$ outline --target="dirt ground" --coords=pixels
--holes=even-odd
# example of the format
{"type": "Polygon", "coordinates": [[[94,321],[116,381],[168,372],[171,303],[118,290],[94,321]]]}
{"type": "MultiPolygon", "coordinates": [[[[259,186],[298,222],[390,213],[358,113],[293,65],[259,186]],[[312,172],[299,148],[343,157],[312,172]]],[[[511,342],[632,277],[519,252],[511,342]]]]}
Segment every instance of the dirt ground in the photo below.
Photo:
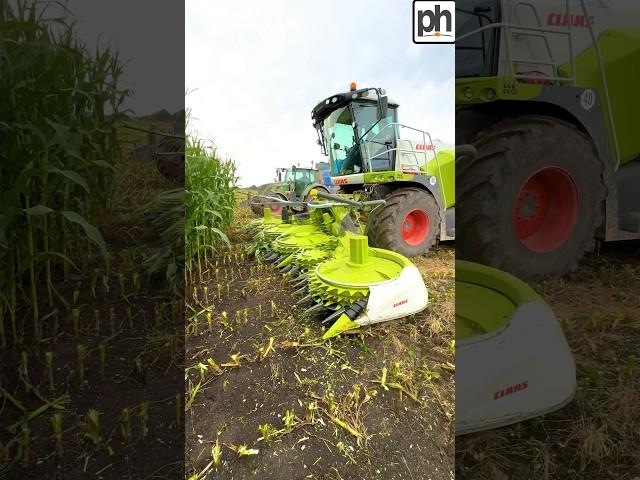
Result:
{"type": "MultiPolygon", "coordinates": [[[[233,248],[210,258],[202,283],[197,278],[187,287],[188,329],[186,344],[186,472],[191,478],[244,479],[447,479],[454,478],[452,421],[454,405],[453,336],[454,308],[454,248],[442,246],[416,261],[424,276],[431,297],[427,311],[409,318],[362,329],[361,333],[323,341],[319,318],[304,318],[289,285],[273,266],[260,266],[255,259],[243,253],[249,239],[238,229],[232,235],[233,248]]],[[[241,225],[249,221],[249,209],[238,207],[236,224],[241,225]]]]}
{"type": "Polygon", "coordinates": [[[459,438],[456,443],[456,479],[497,479],[526,478],[549,479],[569,478],[576,479],[618,479],[637,480],[640,476],[640,371],[637,363],[640,352],[640,245],[637,241],[605,245],[598,254],[585,259],[578,270],[567,278],[551,280],[534,286],[554,310],[562,325],[576,361],[578,389],[574,400],[564,408],[548,415],[515,425],[459,438]]]}
{"type": "Polygon", "coordinates": [[[112,208],[98,222],[111,256],[111,268],[96,260],[94,270],[71,272],[66,282],[61,271],[53,271],[54,285],[59,294],[49,306],[44,281],[38,286],[44,339],[40,342],[34,342],[29,307],[21,303],[18,308],[16,336],[0,354],[0,477],[13,478],[61,479],[89,478],[104,479],[179,478],[182,474],[182,416],[175,415],[182,407],[182,398],[175,393],[183,391],[182,364],[182,300],[169,294],[162,280],[147,278],[144,260],[159,247],[158,233],[142,220],[145,207],[160,192],[173,186],[157,172],[153,162],[131,161],[125,158],[118,164],[112,208]],[[60,437],[58,443],[52,421],[55,414],[60,416],[60,437]],[[48,352],[51,356],[51,366],[46,365],[48,352]],[[160,456],[153,454],[159,450],[165,453],[160,456]]]}

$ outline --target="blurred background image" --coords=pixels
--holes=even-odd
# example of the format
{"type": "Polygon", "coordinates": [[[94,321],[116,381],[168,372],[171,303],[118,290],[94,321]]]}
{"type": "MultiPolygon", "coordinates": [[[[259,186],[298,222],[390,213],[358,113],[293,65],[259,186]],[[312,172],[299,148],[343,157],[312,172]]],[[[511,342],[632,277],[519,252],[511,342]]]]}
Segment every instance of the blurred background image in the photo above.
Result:
{"type": "Polygon", "coordinates": [[[0,5],[0,295],[0,418],[0,475],[9,478],[141,478],[152,473],[167,479],[181,475],[183,454],[182,289],[183,254],[182,221],[184,162],[184,13],[181,5],[165,2],[58,2],[2,1],[0,5]]]}
{"type": "Polygon", "coordinates": [[[634,117],[638,104],[627,85],[630,74],[640,65],[640,10],[632,3],[612,1],[537,1],[456,1],[456,143],[467,145],[455,166],[459,238],[456,245],[456,434],[456,477],[465,478],[632,478],[638,472],[638,437],[640,388],[637,355],[640,344],[638,330],[640,203],[638,192],[640,147],[634,117]]]}

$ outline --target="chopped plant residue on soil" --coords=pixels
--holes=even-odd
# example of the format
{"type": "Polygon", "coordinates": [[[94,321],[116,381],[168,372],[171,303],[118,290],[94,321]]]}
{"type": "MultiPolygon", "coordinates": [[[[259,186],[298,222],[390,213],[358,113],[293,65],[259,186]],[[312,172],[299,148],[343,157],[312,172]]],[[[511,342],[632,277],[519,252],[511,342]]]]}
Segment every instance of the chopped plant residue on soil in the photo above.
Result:
{"type": "MultiPolygon", "coordinates": [[[[454,444],[452,427],[454,408],[454,249],[444,245],[433,249],[427,257],[415,259],[429,288],[430,304],[426,311],[408,318],[364,328],[358,333],[323,341],[320,318],[303,318],[290,285],[273,265],[260,265],[254,257],[244,254],[248,241],[239,228],[231,236],[232,246],[208,257],[201,282],[196,274],[187,288],[186,393],[186,474],[192,478],[258,479],[452,479],[454,444]]],[[[239,207],[236,212],[236,226],[249,221],[249,208],[239,207]]]]}

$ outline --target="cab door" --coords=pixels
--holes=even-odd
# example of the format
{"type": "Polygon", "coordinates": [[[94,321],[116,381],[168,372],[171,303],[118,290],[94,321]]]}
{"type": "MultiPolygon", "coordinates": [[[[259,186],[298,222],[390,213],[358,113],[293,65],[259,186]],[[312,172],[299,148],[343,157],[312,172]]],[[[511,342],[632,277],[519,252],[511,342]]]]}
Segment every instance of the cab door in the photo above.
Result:
{"type": "Polygon", "coordinates": [[[378,120],[379,110],[376,104],[355,103],[353,107],[358,131],[357,134],[360,141],[361,153],[365,171],[378,172],[395,170],[395,164],[397,145],[396,124],[395,126],[396,108],[389,108],[386,117],[378,120]]]}

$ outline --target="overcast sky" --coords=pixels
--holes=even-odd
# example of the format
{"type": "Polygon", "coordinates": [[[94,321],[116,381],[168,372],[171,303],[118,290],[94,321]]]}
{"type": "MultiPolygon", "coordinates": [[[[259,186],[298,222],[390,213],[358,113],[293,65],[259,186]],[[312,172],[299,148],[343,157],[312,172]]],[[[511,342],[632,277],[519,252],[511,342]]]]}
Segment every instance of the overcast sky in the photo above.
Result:
{"type": "Polygon", "coordinates": [[[121,86],[133,90],[133,95],[127,98],[124,107],[133,111],[135,115],[146,115],[165,109],[173,113],[184,108],[184,3],[173,0],[111,0],[107,1],[89,0],[69,0],[66,4],[68,10],[53,2],[40,4],[48,9],[47,18],[64,17],[68,22],[75,21],[78,38],[94,53],[97,43],[103,48],[107,46],[118,52],[124,68],[121,86]]]}
{"type": "Polygon", "coordinates": [[[399,120],[404,124],[429,131],[433,138],[448,143],[454,142],[454,45],[413,45],[412,40],[411,0],[292,1],[288,0],[261,0],[230,1],[190,0],[186,5],[186,30],[185,85],[190,92],[186,98],[186,107],[192,109],[191,129],[213,140],[221,153],[236,159],[243,187],[273,181],[275,167],[299,164],[303,167],[325,159],[320,152],[310,115],[312,108],[321,100],[335,93],[348,91],[350,82],[355,81],[359,87],[383,87],[390,97],[400,103],[399,120]]]}

